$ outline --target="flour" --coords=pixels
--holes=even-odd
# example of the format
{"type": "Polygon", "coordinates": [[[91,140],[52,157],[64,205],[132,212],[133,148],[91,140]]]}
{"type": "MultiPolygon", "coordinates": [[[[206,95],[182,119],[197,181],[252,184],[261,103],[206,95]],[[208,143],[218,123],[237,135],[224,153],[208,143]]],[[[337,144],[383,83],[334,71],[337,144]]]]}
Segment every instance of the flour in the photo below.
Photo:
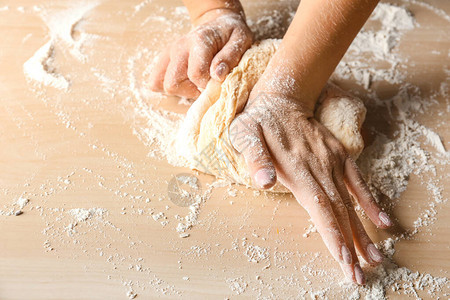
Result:
{"type": "MultiPolygon", "coordinates": [[[[429,274],[422,274],[418,272],[414,272],[404,267],[399,267],[391,261],[388,261],[372,270],[368,275],[368,286],[364,290],[366,300],[373,300],[386,299],[386,290],[390,287],[395,292],[402,293],[419,298],[417,292],[420,291],[426,290],[430,296],[439,291],[449,283],[449,279],[444,277],[434,277],[429,274]]],[[[390,260],[395,252],[394,247],[395,241],[389,238],[379,245],[379,248],[390,260]]]]}
{"type": "Polygon", "coordinates": [[[352,78],[367,90],[374,81],[383,81],[391,83],[401,83],[405,76],[402,71],[401,63],[405,60],[393,51],[399,43],[402,35],[406,32],[415,28],[416,24],[413,17],[406,9],[393,5],[385,3],[379,3],[370,18],[371,21],[379,22],[382,28],[376,31],[364,29],[363,28],[352,43],[343,59],[336,68],[332,78],[337,79],[347,79],[352,78]],[[371,61],[383,61],[389,64],[389,68],[372,67],[371,61]],[[362,54],[371,54],[369,56],[362,54]]]}
{"type": "Polygon", "coordinates": [[[248,285],[243,279],[243,277],[239,277],[237,278],[231,278],[226,280],[226,281],[228,284],[230,289],[237,295],[244,293],[248,285]]]}
{"type": "Polygon", "coordinates": [[[250,244],[246,246],[245,254],[247,257],[249,262],[258,263],[263,260],[264,260],[268,259],[269,255],[268,249],[266,248],[251,244],[250,244]]]}
{"type": "Polygon", "coordinates": [[[134,13],[138,13],[139,12],[148,5],[152,2],[154,1],[152,0],[145,0],[143,1],[138,4],[134,6],[134,13]]]}
{"type": "MultiPolygon", "coordinates": [[[[243,197],[253,195],[262,201],[277,201],[268,221],[273,223],[285,203],[265,192],[246,190],[232,186],[226,180],[218,180],[201,191],[200,182],[189,176],[179,176],[179,181],[188,187],[181,191],[183,197],[193,202],[187,207],[168,206],[165,197],[154,193],[153,185],[165,185],[164,180],[155,183],[143,180],[121,168],[120,190],[111,190],[111,184],[90,168],[84,168],[87,175],[94,176],[95,187],[108,191],[122,201],[115,216],[122,222],[146,218],[145,226],[164,232],[168,238],[157,242],[168,247],[168,252],[177,254],[178,265],[185,273],[190,271],[187,261],[205,269],[219,258],[238,260],[243,264],[242,269],[228,270],[223,264],[224,277],[216,276],[233,294],[252,297],[257,294],[259,298],[287,298],[287,293],[314,299],[337,298],[335,294],[343,290],[349,299],[385,299],[387,292],[419,298],[420,290],[434,298],[447,292],[448,279],[418,272],[396,265],[393,261],[397,243],[414,238],[417,233],[425,234],[439,217],[439,208],[447,201],[435,163],[445,167],[449,160],[445,142],[433,128],[421,124],[417,119],[437,103],[432,96],[422,96],[417,88],[406,83],[408,59],[399,54],[398,49],[404,36],[420,26],[406,8],[381,2],[368,22],[374,26],[362,30],[332,77],[337,80],[349,80],[368,92],[363,94],[370,111],[380,110],[395,130],[389,133],[372,131],[376,138],[363,153],[358,163],[373,192],[382,206],[395,209],[413,174],[419,177],[419,184],[430,194],[423,200],[424,208],[416,212],[406,233],[390,237],[378,243],[378,248],[389,258],[380,266],[373,269],[365,268],[368,283],[366,287],[357,287],[344,284],[339,289],[340,270],[331,270],[323,264],[331,260],[325,252],[311,255],[300,244],[309,242],[308,238],[317,238],[315,226],[306,227],[302,240],[293,224],[291,237],[286,235],[290,228],[272,229],[261,228],[247,220],[260,205],[264,208],[265,202],[242,206],[243,197]],[[244,211],[236,231],[232,230],[234,224],[220,210],[209,207],[202,212],[202,208],[216,189],[224,198],[233,197],[233,213],[244,211]],[[397,92],[393,97],[381,98],[376,92],[378,83],[389,85],[397,92]],[[241,239],[243,226],[255,226],[249,240],[241,239]],[[300,240],[297,252],[288,251],[289,243],[300,240]],[[210,241],[204,243],[198,242],[206,232],[210,241]],[[259,273],[248,277],[248,269],[259,273]]],[[[186,297],[183,290],[157,276],[159,266],[142,260],[138,252],[147,253],[156,249],[155,242],[146,240],[136,232],[127,232],[106,218],[108,212],[100,208],[75,209],[51,208],[45,203],[33,207],[46,223],[43,232],[47,240],[43,243],[44,251],[60,251],[66,247],[78,251],[74,258],[84,254],[91,259],[94,254],[108,264],[108,280],[117,276],[126,288],[126,296],[132,299],[150,287],[161,296],[186,297]],[[96,246],[82,241],[84,234],[94,234],[99,238],[96,246]],[[120,243],[126,244],[125,251],[120,252],[120,243]],[[132,276],[138,279],[131,283],[132,276]]],[[[159,108],[148,100],[165,101],[168,97],[148,91],[146,79],[152,66],[142,62],[151,62],[157,52],[146,48],[147,41],[139,44],[131,55],[116,63],[125,62],[119,75],[125,79],[124,83],[96,65],[90,69],[103,90],[117,98],[128,97],[124,103],[132,108],[135,118],[131,129],[147,148],[149,157],[168,161],[175,166],[186,165],[172,150],[173,138],[183,119],[183,115],[159,108]]],[[[82,64],[90,63],[88,39],[94,37],[81,30],[90,10],[98,3],[79,2],[61,13],[37,6],[33,8],[49,27],[49,39],[24,65],[24,72],[27,78],[42,85],[68,91],[77,78],[63,72],[60,63],[66,52],[82,64]]],[[[258,39],[282,36],[286,28],[283,23],[292,18],[294,11],[289,9],[266,10],[248,20],[258,39]]],[[[174,21],[164,16],[150,16],[143,22],[165,22],[168,32],[179,32],[188,17],[185,7],[176,7],[168,12],[180,19],[174,21]]],[[[143,15],[154,2],[145,0],[130,6],[130,17],[143,15]]],[[[54,185],[62,184],[59,193],[77,186],[78,180],[60,179],[54,185]]],[[[425,3],[412,0],[447,21],[447,15],[425,3]]],[[[12,215],[19,205],[13,197],[6,208],[8,215],[12,215]]],[[[73,118],[61,111],[61,117],[68,128],[74,128],[73,118]]],[[[448,86],[444,81],[436,95],[448,99],[448,86]]],[[[41,193],[47,197],[55,193],[52,186],[43,186],[41,193]]],[[[103,145],[90,143],[91,148],[110,153],[103,145]]],[[[186,281],[182,285],[189,285],[190,273],[175,275],[186,281]]],[[[120,167],[128,167],[133,164],[116,160],[120,167]]],[[[147,172],[159,172],[157,168],[147,165],[147,172]]],[[[436,120],[446,119],[445,110],[436,120]]],[[[116,159],[117,154],[107,154],[116,159]]],[[[149,43],[160,42],[156,38],[149,43]]]]}
{"type": "Polygon", "coordinates": [[[137,295],[134,291],[130,290],[126,293],[126,295],[129,299],[133,299],[137,297],[137,295]]]}
{"type": "MultiPolygon", "coordinates": [[[[169,111],[157,109],[146,100],[152,97],[161,98],[161,94],[152,92],[147,88],[148,84],[141,78],[136,73],[139,63],[146,58],[151,62],[150,55],[154,54],[144,50],[129,58],[127,63],[129,87],[135,98],[131,99],[136,115],[143,119],[144,124],[133,129],[134,132],[146,145],[151,147],[148,155],[151,157],[161,157],[166,158],[169,163],[175,166],[186,166],[186,160],[178,156],[173,145],[175,136],[182,122],[183,116],[169,111]]],[[[149,72],[145,69],[144,73],[149,72]]]]}
{"type": "Polygon", "coordinates": [[[16,206],[17,204],[21,210],[22,209],[29,203],[29,199],[25,198],[21,196],[21,198],[20,196],[16,202],[16,206]]]}
{"type": "MultiPolygon", "coordinates": [[[[59,89],[66,90],[69,88],[70,84],[69,80],[59,73],[54,65],[54,56],[55,48],[58,42],[64,42],[68,47],[70,53],[80,61],[85,61],[86,57],[81,51],[82,44],[88,35],[83,33],[78,37],[75,36],[75,32],[80,25],[83,18],[86,13],[98,5],[97,1],[84,2],[74,3],[73,7],[63,11],[51,12],[45,10],[41,12],[41,17],[48,27],[49,31],[50,40],[35,52],[35,54],[26,61],[23,67],[24,74],[29,79],[41,84],[59,89]]],[[[42,11],[39,7],[37,10],[42,11]]]]}
{"type": "Polygon", "coordinates": [[[37,50],[35,54],[27,61],[25,63],[23,67],[25,75],[30,79],[35,81],[41,83],[46,86],[51,86],[58,89],[66,89],[70,86],[69,81],[60,74],[58,74],[56,70],[53,66],[54,54],[54,47],[51,41],[47,42],[47,43],[37,50]]]}
{"type": "Polygon", "coordinates": [[[317,229],[315,225],[314,224],[310,224],[306,229],[305,227],[305,232],[302,236],[305,238],[309,237],[311,233],[317,233],[317,229]]]}
{"type": "Polygon", "coordinates": [[[106,209],[98,208],[82,209],[84,208],[76,208],[68,211],[67,213],[73,217],[74,221],[70,223],[66,226],[65,231],[66,231],[68,236],[72,236],[77,232],[75,228],[79,225],[79,223],[85,222],[90,220],[94,218],[98,220],[102,219],[104,215],[108,214],[106,209]]]}
{"type": "Polygon", "coordinates": [[[72,209],[67,212],[74,218],[76,222],[81,222],[85,221],[94,217],[99,218],[103,216],[107,213],[107,209],[97,208],[84,209],[82,208],[75,208],[77,209],[72,209]]]}
{"type": "Polygon", "coordinates": [[[447,152],[440,136],[435,132],[430,129],[423,126],[420,126],[420,130],[422,131],[423,136],[425,136],[428,142],[438,151],[442,154],[446,155],[447,157],[449,154],[449,152],[447,152]]]}
{"type": "MultiPolygon", "coordinates": [[[[12,216],[13,215],[18,216],[23,214],[23,210],[24,208],[30,201],[29,199],[23,196],[21,196],[16,200],[12,203],[12,204],[4,206],[5,210],[0,210],[0,215],[8,216],[12,216]]],[[[33,209],[33,208],[34,207],[30,208],[33,209]]]]}
{"type": "Polygon", "coordinates": [[[415,21],[413,17],[410,12],[403,8],[391,4],[385,3],[379,3],[369,19],[372,20],[377,20],[381,23],[383,31],[393,31],[410,30],[415,27],[415,21]]]}

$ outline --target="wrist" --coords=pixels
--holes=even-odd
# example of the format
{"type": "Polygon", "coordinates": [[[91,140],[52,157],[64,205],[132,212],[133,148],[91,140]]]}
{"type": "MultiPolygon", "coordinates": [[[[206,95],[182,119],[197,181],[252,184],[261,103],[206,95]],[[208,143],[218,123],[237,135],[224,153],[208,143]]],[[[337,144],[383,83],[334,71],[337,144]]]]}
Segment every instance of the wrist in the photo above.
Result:
{"type": "Polygon", "coordinates": [[[226,14],[235,14],[239,15],[245,20],[245,15],[241,4],[239,0],[183,0],[183,1],[189,12],[191,20],[194,26],[201,25],[201,24],[211,20],[215,17],[226,14]]]}
{"type": "Polygon", "coordinates": [[[278,92],[273,92],[265,90],[253,89],[250,94],[247,104],[248,107],[258,107],[271,108],[277,111],[293,111],[300,112],[305,118],[309,118],[314,116],[314,105],[311,106],[308,102],[302,101],[302,99],[296,98],[286,94],[278,92]]]}
{"type": "Polygon", "coordinates": [[[264,93],[268,95],[272,95],[278,98],[282,97],[282,98],[287,99],[291,102],[296,103],[301,107],[309,111],[313,112],[320,93],[316,93],[316,89],[309,86],[304,86],[301,72],[297,72],[293,69],[282,64],[272,64],[272,60],[271,62],[255,85],[250,95],[249,99],[253,99],[258,95],[264,93]]]}
{"type": "Polygon", "coordinates": [[[221,17],[229,16],[234,18],[236,20],[240,20],[244,22],[245,22],[245,15],[243,11],[238,11],[233,9],[225,8],[215,8],[208,10],[203,13],[194,19],[190,19],[194,27],[204,24],[211,21],[216,20],[221,17]]]}

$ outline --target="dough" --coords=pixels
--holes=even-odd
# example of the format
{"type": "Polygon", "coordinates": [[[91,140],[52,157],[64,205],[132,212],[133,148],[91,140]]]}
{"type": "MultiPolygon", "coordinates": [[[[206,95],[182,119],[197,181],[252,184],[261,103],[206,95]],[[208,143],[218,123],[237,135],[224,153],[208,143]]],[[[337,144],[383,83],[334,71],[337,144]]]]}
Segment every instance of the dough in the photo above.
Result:
{"type": "MultiPolygon", "coordinates": [[[[249,94],[268,64],[281,41],[272,39],[262,41],[252,46],[243,56],[239,64],[234,68],[221,85],[210,80],[206,88],[190,108],[182,125],[178,132],[175,146],[177,154],[185,158],[191,168],[255,188],[249,175],[244,159],[233,147],[230,142],[228,128],[236,115],[246,104],[249,94]]],[[[361,100],[353,97],[331,96],[319,101],[315,114],[316,118],[333,133],[336,138],[340,140],[350,155],[356,158],[364,147],[360,129],[365,117],[366,110],[361,100]]],[[[271,189],[275,191],[288,191],[278,183],[271,189]]]]}

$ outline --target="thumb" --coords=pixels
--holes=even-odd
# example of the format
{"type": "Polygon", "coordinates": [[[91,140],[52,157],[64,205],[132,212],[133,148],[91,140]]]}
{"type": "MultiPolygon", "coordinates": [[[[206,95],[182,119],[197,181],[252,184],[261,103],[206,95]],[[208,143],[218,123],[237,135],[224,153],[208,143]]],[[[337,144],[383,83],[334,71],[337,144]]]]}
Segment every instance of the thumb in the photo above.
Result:
{"type": "Polygon", "coordinates": [[[263,135],[262,128],[256,123],[250,122],[243,117],[240,116],[234,120],[230,127],[230,139],[231,143],[236,150],[243,155],[248,168],[249,173],[255,185],[263,189],[268,189],[275,185],[276,181],[276,172],[272,158],[269,152],[263,135]]]}
{"type": "Polygon", "coordinates": [[[221,82],[224,81],[228,73],[236,66],[237,66],[242,56],[245,52],[252,44],[252,39],[249,33],[242,29],[235,29],[231,35],[229,40],[219,52],[215,56],[211,63],[210,69],[211,77],[221,82]]]}

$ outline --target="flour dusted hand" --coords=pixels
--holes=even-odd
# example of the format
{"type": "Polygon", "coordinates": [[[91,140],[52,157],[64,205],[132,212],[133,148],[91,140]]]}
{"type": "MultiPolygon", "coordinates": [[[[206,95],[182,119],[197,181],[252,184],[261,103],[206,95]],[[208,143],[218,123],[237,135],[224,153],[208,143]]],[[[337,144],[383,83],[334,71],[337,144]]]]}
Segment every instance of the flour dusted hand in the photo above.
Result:
{"type": "MultiPolygon", "coordinates": [[[[256,188],[265,188],[265,184],[259,184],[250,173],[244,158],[231,144],[232,139],[241,143],[253,143],[257,142],[251,134],[247,134],[247,128],[242,131],[230,130],[230,126],[236,116],[246,105],[251,91],[263,73],[271,58],[276,51],[280,41],[268,39],[260,42],[252,46],[244,55],[238,66],[234,68],[222,84],[214,80],[210,81],[206,89],[194,103],[189,110],[176,139],[176,146],[178,154],[187,159],[189,166],[194,169],[256,188]]],[[[345,93],[336,86],[329,84],[322,96],[315,112],[315,118],[324,124],[327,129],[342,143],[349,155],[356,159],[364,147],[360,129],[365,118],[366,110],[361,100],[345,93]]],[[[289,191],[282,185],[277,183],[271,191],[284,192],[289,191]]],[[[259,104],[258,109],[263,108],[259,104]]]]}
{"type": "Polygon", "coordinates": [[[364,147],[360,132],[366,111],[360,100],[345,93],[330,83],[323,93],[314,112],[305,105],[282,94],[254,87],[268,87],[260,79],[280,42],[276,40],[264,40],[250,48],[222,84],[211,79],[204,91],[189,110],[176,139],[176,151],[187,160],[190,167],[208,173],[250,186],[275,191],[291,191],[302,206],[307,210],[331,253],[340,264],[345,274],[353,281],[363,285],[365,279],[356,254],[356,249],[367,262],[374,265],[384,259],[369,237],[354,210],[350,192],[375,224],[384,228],[391,225],[391,221],[375,202],[354,161],[364,147]]]}
{"type": "Polygon", "coordinates": [[[353,194],[375,225],[384,228],[390,226],[390,221],[385,222],[385,216],[371,195],[354,162],[338,139],[313,117],[313,112],[297,102],[278,94],[269,94],[261,92],[256,96],[251,98],[242,113],[238,115],[231,125],[231,130],[237,132],[245,132],[247,143],[232,140],[235,149],[243,155],[251,175],[260,186],[266,188],[274,186],[276,179],[293,193],[298,202],[305,208],[316,226],[330,252],[337,261],[348,278],[360,284],[364,284],[365,279],[356,254],[356,248],[368,263],[374,265],[379,263],[383,258],[374,245],[355,212],[349,191],[353,194]]]}
{"type": "Polygon", "coordinates": [[[213,9],[201,15],[194,23],[194,28],[186,35],[178,39],[171,45],[169,50],[162,53],[159,57],[150,75],[150,88],[154,91],[190,98],[197,98],[206,86],[209,80],[213,78],[219,81],[223,81],[230,70],[236,66],[244,53],[252,45],[252,34],[245,21],[244,14],[226,9],[213,9]]]}

